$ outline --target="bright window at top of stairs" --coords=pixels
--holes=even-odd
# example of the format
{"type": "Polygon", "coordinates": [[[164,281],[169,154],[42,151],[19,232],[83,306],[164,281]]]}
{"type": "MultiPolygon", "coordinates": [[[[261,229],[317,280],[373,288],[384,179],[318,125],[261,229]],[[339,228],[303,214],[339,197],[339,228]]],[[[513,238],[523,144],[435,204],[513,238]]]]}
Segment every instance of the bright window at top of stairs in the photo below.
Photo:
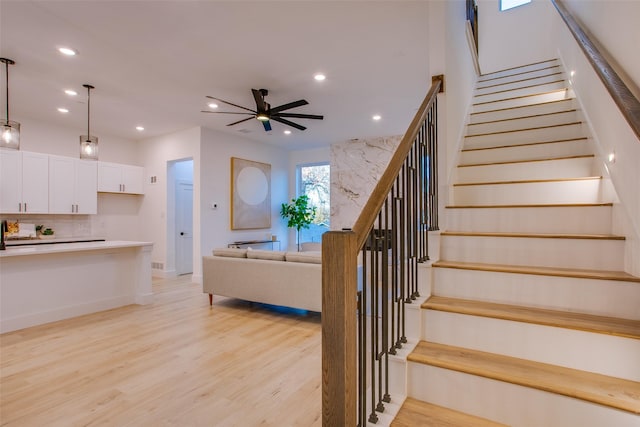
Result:
{"type": "Polygon", "coordinates": [[[500,11],[503,11],[517,7],[531,2],[531,0],[500,0],[500,11]]]}

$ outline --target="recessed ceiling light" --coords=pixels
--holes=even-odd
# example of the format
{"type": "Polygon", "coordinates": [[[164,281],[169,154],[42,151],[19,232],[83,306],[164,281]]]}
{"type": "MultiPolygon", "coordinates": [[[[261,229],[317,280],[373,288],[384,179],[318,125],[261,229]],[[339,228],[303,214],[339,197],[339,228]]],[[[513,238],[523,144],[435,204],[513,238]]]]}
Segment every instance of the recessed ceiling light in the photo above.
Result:
{"type": "Polygon", "coordinates": [[[64,93],[70,96],[76,96],[77,94],[77,92],[73,90],[69,89],[65,90],[64,89],[64,93]]]}
{"type": "Polygon", "coordinates": [[[615,152],[610,152],[608,156],[608,162],[611,163],[615,163],[616,155],[615,157],[615,152]]]}
{"type": "Polygon", "coordinates": [[[219,107],[218,104],[214,103],[209,103],[208,106],[210,108],[215,109],[219,107]]]}
{"type": "Polygon", "coordinates": [[[61,113],[68,113],[69,111],[68,109],[61,107],[56,109],[61,113]]]}
{"type": "Polygon", "coordinates": [[[144,131],[146,129],[142,126],[136,126],[136,130],[140,131],[144,131]]]}
{"type": "Polygon", "coordinates": [[[73,56],[77,55],[77,51],[76,51],[73,49],[66,47],[61,47],[58,49],[60,53],[61,53],[68,56],[73,56]]]}
{"type": "Polygon", "coordinates": [[[285,129],[284,134],[288,135],[291,134],[291,131],[289,130],[286,130],[285,129]]]}
{"type": "Polygon", "coordinates": [[[372,116],[372,118],[374,121],[378,121],[381,120],[381,116],[379,115],[376,115],[372,116]]]}
{"type": "Polygon", "coordinates": [[[314,79],[318,81],[322,81],[326,79],[326,76],[323,74],[319,73],[315,75],[314,74],[314,79]]]}

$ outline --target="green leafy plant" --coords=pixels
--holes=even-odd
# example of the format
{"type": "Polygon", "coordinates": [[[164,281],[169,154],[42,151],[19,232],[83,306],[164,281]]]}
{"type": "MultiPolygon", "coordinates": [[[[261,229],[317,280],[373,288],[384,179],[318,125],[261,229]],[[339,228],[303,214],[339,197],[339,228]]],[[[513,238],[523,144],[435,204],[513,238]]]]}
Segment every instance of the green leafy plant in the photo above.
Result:
{"type": "Polygon", "coordinates": [[[316,207],[309,206],[309,200],[307,195],[303,195],[292,199],[290,203],[283,203],[281,206],[281,211],[280,213],[282,218],[287,219],[287,226],[291,228],[296,228],[297,232],[297,239],[298,251],[300,248],[300,230],[304,228],[308,229],[310,224],[312,223],[316,215],[316,207]]]}
{"type": "Polygon", "coordinates": [[[36,232],[38,232],[42,235],[53,235],[54,233],[54,231],[50,228],[45,228],[44,225],[37,225],[36,228],[36,232]]]}

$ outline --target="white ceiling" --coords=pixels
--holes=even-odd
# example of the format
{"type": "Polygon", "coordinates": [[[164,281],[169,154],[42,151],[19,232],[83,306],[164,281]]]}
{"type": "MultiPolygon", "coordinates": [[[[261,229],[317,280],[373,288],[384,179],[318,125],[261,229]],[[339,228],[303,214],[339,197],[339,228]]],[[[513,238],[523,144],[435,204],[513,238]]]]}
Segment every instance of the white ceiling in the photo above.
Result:
{"type": "MultiPolygon", "coordinates": [[[[86,91],[81,84],[89,83],[97,88],[91,92],[91,133],[99,137],[103,134],[137,140],[197,126],[201,126],[292,149],[312,148],[354,138],[403,134],[430,84],[427,66],[427,1],[266,1],[151,1],[94,0],[56,1],[0,0],[0,55],[17,61],[9,70],[11,117],[17,119],[28,118],[86,130],[86,91]],[[267,102],[274,106],[305,98],[310,104],[287,112],[325,115],[324,121],[292,119],[308,128],[305,132],[292,129],[292,135],[283,135],[284,125],[272,121],[273,130],[267,134],[256,119],[231,127],[225,126],[243,116],[200,113],[207,108],[207,94],[253,109],[255,105],[250,89],[268,88],[267,102]],[[70,46],[80,53],[74,57],[63,57],[56,48],[70,46]],[[327,79],[320,83],[312,78],[316,72],[326,73],[327,79]],[[80,93],[74,99],[63,93],[68,87],[80,93]],[[70,109],[68,115],[57,112],[58,106],[70,109]],[[383,115],[379,122],[371,121],[374,114],[383,115]],[[144,132],[135,131],[137,124],[146,127],[144,132]]],[[[2,112],[4,116],[4,71],[2,75],[2,112]]],[[[241,111],[230,106],[218,110],[241,111]]]]}

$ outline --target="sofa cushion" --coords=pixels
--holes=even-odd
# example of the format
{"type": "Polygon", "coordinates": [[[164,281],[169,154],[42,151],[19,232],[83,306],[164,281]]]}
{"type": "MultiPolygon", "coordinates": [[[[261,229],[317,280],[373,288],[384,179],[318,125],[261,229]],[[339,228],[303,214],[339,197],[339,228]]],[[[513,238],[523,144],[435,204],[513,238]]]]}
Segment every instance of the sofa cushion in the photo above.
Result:
{"type": "Polygon", "coordinates": [[[301,246],[300,251],[302,252],[321,251],[322,245],[322,243],[318,242],[305,242],[300,245],[301,246]]]}
{"type": "Polygon", "coordinates": [[[247,258],[258,259],[268,260],[281,261],[285,261],[285,252],[281,251],[261,250],[248,250],[247,253],[247,258]]]}
{"type": "Polygon", "coordinates": [[[213,250],[213,255],[218,256],[238,258],[247,258],[247,249],[233,248],[217,248],[213,250]]]}
{"type": "Polygon", "coordinates": [[[308,263],[321,264],[322,257],[320,251],[308,251],[304,252],[287,252],[285,256],[286,261],[291,262],[297,262],[308,263]]]}

